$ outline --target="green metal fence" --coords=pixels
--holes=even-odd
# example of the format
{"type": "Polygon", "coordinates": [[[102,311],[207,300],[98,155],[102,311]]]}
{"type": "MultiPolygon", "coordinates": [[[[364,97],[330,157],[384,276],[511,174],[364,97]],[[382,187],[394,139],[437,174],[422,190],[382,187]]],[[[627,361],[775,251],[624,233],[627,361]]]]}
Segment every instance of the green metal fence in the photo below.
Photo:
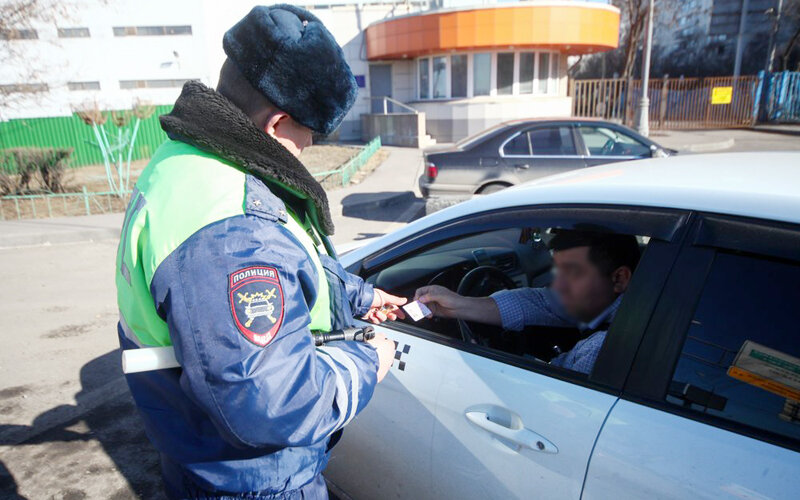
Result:
{"type": "Polygon", "coordinates": [[[17,195],[0,197],[0,220],[13,220],[52,217],[88,215],[108,213],[116,213],[124,211],[132,191],[126,191],[121,194],[117,192],[90,192],[84,187],[82,192],[76,193],[53,193],[30,195],[17,195]]]}
{"type": "MultiPolygon", "coordinates": [[[[16,119],[0,123],[0,149],[24,147],[57,148],[73,148],[73,153],[68,164],[73,167],[104,163],[99,148],[93,145],[96,140],[90,126],[86,124],[74,113],[72,116],[23,119],[16,119]]],[[[141,122],[133,154],[133,160],[149,158],[167,137],[160,126],[159,116],[171,112],[172,105],[156,106],[155,113],[141,122]]],[[[117,127],[109,119],[104,126],[111,137],[117,135],[117,127]]]]}
{"type": "Polygon", "coordinates": [[[377,136],[342,166],[336,169],[312,174],[322,184],[346,186],[354,174],[364,166],[367,162],[381,147],[381,141],[380,136],[377,136]]]}

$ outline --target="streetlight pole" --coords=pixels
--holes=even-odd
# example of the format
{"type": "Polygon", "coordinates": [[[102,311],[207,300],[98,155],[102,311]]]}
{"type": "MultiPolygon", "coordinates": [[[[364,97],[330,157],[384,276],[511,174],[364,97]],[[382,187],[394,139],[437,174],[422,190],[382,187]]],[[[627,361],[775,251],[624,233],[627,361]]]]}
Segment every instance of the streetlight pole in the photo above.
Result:
{"type": "Polygon", "coordinates": [[[642,75],[642,95],[637,107],[636,124],[636,130],[643,136],[649,136],[649,99],[648,94],[651,53],[653,29],[653,12],[654,0],[649,0],[647,26],[647,30],[643,52],[642,75]]]}
{"type": "Polygon", "coordinates": [[[735,60],[734,73],[733,77],[739,77],[741,73],[741,64],[742,60],[744,43],[746,22],[749,0],[743,0],[737,39],[735,60]]]}

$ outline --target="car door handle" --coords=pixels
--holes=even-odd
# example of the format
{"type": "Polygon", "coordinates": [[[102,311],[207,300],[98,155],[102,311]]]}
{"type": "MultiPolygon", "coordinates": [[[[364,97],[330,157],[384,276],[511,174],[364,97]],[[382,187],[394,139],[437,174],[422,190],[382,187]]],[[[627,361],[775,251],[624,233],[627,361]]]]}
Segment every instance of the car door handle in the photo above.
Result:
{"type": "Polygon", "coordinates": [[[540,435],[528,429],[521,425],[509,427],[496,422],[492,421],[489,413],[482,411],[468,411],[465,412],[466,418],[478,427],[508,442],[512,443],[520,448],[528,448],[535,451],[551,454],[558,454],[558,448],[551,442],[540,435]]]}

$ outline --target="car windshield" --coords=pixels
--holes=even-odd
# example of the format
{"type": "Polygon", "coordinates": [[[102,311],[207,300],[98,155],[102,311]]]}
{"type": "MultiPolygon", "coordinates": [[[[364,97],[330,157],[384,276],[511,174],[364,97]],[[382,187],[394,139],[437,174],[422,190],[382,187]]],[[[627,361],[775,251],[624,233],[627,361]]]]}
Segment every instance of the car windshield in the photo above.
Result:
{"type": "Polygon", "coordinates": [[[456,142],[455,146],[462,149],[469,147],[483,139],[493,134],[497,131],[501,129],[505,128],[509,125],[506,123],[501,123],[485,130],[456,142]]]}

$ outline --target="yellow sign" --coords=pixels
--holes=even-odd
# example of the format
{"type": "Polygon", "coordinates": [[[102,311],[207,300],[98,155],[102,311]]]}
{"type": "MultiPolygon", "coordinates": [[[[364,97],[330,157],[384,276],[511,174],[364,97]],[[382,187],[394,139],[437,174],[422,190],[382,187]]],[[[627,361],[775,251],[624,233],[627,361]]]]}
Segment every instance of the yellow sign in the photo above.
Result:
{"type": "Polygon", "coordinates": [[[732,100],[733,87],[728,86],[726,87],[713,87],[712,89],[711,104],[730,104],[732,100]]]}

